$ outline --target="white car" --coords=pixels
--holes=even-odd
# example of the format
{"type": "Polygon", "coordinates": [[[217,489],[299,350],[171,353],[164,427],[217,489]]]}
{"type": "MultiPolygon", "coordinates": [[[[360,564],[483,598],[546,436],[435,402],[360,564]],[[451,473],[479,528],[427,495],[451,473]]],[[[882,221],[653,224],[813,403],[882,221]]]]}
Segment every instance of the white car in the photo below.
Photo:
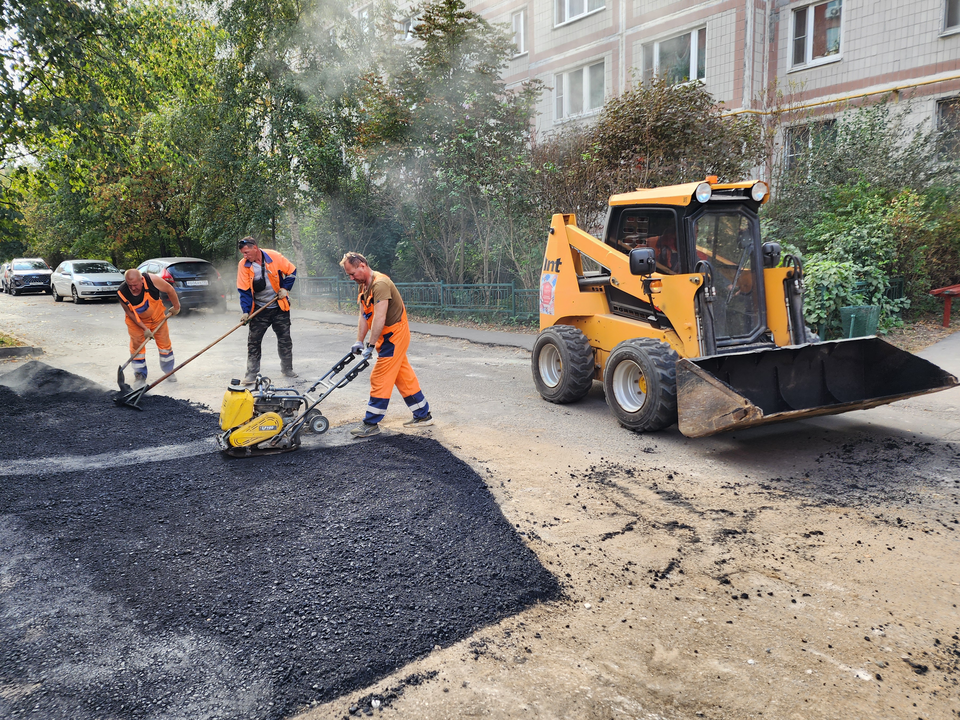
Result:
{"type": "Polygon", "coordinates": [[[99,298],[116,299],[118,289],[124,281],[124,274],[110,263],[102,260],[70,260],[62,263],[55,269],[51,277],[51,287],[53,299],[58,303],[70,295],[76,304],[83,300],[99,298]]]}

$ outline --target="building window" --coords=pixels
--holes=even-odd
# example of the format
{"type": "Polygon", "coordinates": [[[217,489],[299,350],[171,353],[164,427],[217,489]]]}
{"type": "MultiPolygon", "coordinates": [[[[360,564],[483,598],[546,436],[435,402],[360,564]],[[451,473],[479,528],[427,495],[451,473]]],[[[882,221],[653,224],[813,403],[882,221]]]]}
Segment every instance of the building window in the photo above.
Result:
{"type": "Polygon", "coordinates": [[[841,44],[841,22],[842,0],[832,0],[828,2],[816,4],[794,10],[793,17],[792,67],[807,65],[827,60],[833,56],[839,55],[841,44]]]}
{"type": "Polygon", "coordinates": [[[836,120],[830,119],[787,128],[786,135],[785,164],[788,171],[792,171],[802,166],[802,161],[812,153],[819,150],[829,144],[833,144],[836,139],[836,120]]]}
{"type": "Polygon", "coordinates": [[[525,9],[512,14],[512,18],[513,42],[516,48],[514,56],[522,55],[527,52],[525,44],[525,16],[526,12],[525,9]]]}
{"type": "Polygon", "coordinates": [[[960,0],[946,0],[945,17],[945,30],[956,29],[960,29],[960,0]]]}
{"type": "Polygon", "coordinates": [[[374,28],[373,21],[373,11],[372,6],[367,6],[358,10],[356,15],[361,35],[366,36],[372,36],[374,28]]]}
{"type": "Polygon", "coordinates": [[[585,15],[605,8],[605,0],[556,0],[555,4],[556,12],[556,24],[559,25],[568,22],[585,15]]]}
{"type": "Polygon", "coordinates": [[[948,157],[956,158],[960,153],[960,97],[956,97],[939,101],[937,105],[937,128],[941,134],[942,152],[948,157]]]}
{"type": "Polygon", "coordinates": [[[649,81],[656,75],[664,78],[668,84],[672,85],[695,80],[702,80],[705,76],[706,54],[706,27],[665,40],[643,46],[644,81],[649,81]]]}
{"type": "Polygon", "coordinates": [[[604,61],[563,73],[555,75],[555,112],[557,120],[578,116],[601,108],[603,104],[605,84],[604,61]]]}
{"type": "Polygon", "coordinates": [[[413,32],[415,25],[414,18],[410,17],[399,22],[399,30],[397,34],[397,41],[403,43],[410,43],[414,38],[413,32]]]}

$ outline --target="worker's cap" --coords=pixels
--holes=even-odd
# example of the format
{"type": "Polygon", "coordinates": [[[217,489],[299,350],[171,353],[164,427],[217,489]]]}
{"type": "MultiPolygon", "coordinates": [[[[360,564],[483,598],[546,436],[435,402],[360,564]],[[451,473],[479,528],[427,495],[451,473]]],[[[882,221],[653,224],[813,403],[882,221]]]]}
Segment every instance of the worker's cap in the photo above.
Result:
{"type": "Polygon", "coordinates": [[[245,245],[257,246],[257,242],[251,237],[246,237],[238,240],[237,247],[238,250],[242,250],[245,245]]]}

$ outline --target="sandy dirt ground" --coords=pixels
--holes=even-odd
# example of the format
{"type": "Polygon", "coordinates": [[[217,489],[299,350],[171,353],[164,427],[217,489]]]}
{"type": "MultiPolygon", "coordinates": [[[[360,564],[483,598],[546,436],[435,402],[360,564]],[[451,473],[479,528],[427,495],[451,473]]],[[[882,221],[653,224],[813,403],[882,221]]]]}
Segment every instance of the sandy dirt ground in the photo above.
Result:
{"type": "MultiPolygon", "coordinates": [[[[906,401],[888,407],[692,440],[673,430],[640,436],[620,428],[608,411],[599,385],[578,405],[558,406],[542,402],[533,387],[526,350],[415,335],[410,355],[438,423],[422,431],[445,445],[484,477],[506,518],[563,586],[564,599],[531,608],[452,646],[438,648],[367,689],[303,711],[304,720],[373,715],[388,718],[800,718],[955,718],[960,716],[960,424],[960,389],[906,401]]],[[[126,359],[122,313],[116,305],[55,305],[48,297],[0,297],[0,328],[45,348],[44,362],[115,387],[116,367],[126,359]]],[[[240,330],[179,373],[180,382],[153,390],[218,408],[226,383],[243,368],[245,332],[240,330]]],[[[351,346],[352,328],[295,318],[295,365],[305,378],[319,376],[351,346]]],[[[175,319],[171,332],[178,358],[183,359],[226,330],[235,318],[198,313],[175,319]]],[[[361,381],[329,397],[323,410],[336,427],[359,420],[368,389],[361,381]]],[[[407,414],[396,396],[384,424],[385,433],[400,433],[407,414]]],[[[270,335],[264,353],[266,373],[280,370],[270,335]]],[[[155,350],[148,356],[156,379],[155,350]]]]}

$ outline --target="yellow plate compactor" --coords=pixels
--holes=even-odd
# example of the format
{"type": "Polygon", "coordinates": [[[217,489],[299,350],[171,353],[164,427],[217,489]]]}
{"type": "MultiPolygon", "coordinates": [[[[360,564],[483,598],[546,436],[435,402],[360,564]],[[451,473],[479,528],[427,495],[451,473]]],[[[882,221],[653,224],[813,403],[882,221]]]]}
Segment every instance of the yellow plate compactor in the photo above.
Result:
{"type": "Polygon", "coordinates": [[[300,446],[300,434],[305,427],[319,435],[329,430],[329,421],[318,408],[319,403],[335,390],[343,387],[356,378],[370,363],[368,357],[362,357],[354,364],[355,354],[349,353],[339,361],[304,394],[293,388],[274,387],[269,378],[258,375],[252,390],[242,387],[239,380],[232,380],[223,398],[220,416],[221,433],[217,439],[222,452],[232,457],[246,457],[292,451],[300,446]]]}

